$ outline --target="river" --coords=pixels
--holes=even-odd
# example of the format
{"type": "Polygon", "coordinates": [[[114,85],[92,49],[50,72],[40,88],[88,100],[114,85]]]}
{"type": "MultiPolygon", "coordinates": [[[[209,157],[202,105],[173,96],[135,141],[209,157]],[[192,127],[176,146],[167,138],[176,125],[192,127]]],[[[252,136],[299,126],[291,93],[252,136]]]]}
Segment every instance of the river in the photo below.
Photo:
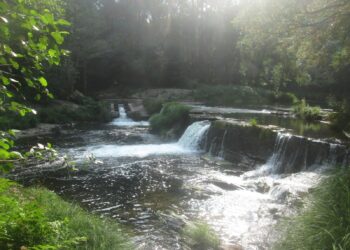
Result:
{"type": "Polygon", "coordinates": [[[31,181],[45,186],[71,201],[75,201],[88,210],[99,215],[112,218],[134,231],[132,239],[137,249],[188,249],[181,236],[181,231],[185,223],[198,220],[207,222],[219,235],[226,249],[269,249],[276,238],[278,232],[274,225],[283,218],[292,215],[300,204],[310,188],[314,187],[322,177],[326,165],[315,166],[308,170],[290,174],[279,174],[279,158],[283,157],[285,145],[288,141],[288,134],[280,134],[276,140],[274,152],[266,163],[253,170],[246,170],[224,160],[220,156],[213,156],[203,151],[210,122],[206,121],[195,122],[187,128],[182,137],[176,142],[165,142],[148,131],[148,122],[135,122],[127,117],[124,107],[119,105],[120,117],[109,124],[75,129],[74,133],[52,139],[59,151],[71,156],[76,163],[77,171],[52,171],[31,181]]]}

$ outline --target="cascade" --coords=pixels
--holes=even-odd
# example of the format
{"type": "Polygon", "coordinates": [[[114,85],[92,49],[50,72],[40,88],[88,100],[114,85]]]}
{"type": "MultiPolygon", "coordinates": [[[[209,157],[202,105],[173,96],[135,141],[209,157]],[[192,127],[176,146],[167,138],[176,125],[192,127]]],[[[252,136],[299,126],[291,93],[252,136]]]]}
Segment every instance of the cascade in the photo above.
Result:
{"type": "Polygon", "coordinates": [[[222,140],[220,150],[218,154],[218,158],[219,157],[224,159],[225,155],[225,147],[224,147],[227,134],[227,130],[225,130],[222,140]]]}
{"type": "Polygon", "coordinates": [[[113,125],[124,127],[144,126],[148,126],[150,124],[146,121],[141,121],[137,122],[129,118],[128,117],[123,104],[118,104],[119,117],[113,120],[111,123],[113,125]]]}
{"type": "Polygon", "coordinates": [[[317,140],[311,140],[306,138],[294,136],[288,134],[278,133],[272,156],[269,159],[258,171],[260,175],[273,174],[293,173],[307,170],[317,168],[321,166],[328,166],[343,165],[346,158],[345,147],[341,145],[329,143],[317,140]]]}
{"type": "Polygon", "coordinates": [[[208,121],[198,121],[200,122],[195,122],[188,127],[182,136],[179,140],[177,144],[183,147],[187,148],[196,149],[200,149],[201,145],[204,141],[207,133],[210,126],[210,122],[208,121]]]}
{"type": "Polygon", "coordinates": [[[283,165],[285,162],[288,144],[289,141],[292,135],[288,134],[278,133],[276,141],[274,148],[274,152],[273,154],[266,164],[268,167],[266,168],[267,172],[274,174],[280,172],[283,167],[283,165]]]}

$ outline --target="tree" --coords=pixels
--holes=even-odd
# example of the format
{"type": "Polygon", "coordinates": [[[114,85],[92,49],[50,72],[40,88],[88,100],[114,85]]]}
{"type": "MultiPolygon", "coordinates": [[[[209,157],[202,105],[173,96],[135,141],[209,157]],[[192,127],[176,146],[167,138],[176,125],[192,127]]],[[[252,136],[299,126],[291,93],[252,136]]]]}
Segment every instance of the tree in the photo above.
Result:
{"type": "MultiPolygon", "coordinates": [[[[26,105],[30,92],[35,93],[34,97],[37,101],[44,95],[53,98],[52,94],[47,90],[48,83],[44,74],[45,68],[51,65],[60,65],[60,56],[68,54],[68,51],[59,48],[68,33],[61,28],[68,26],[68,22],[60,18],[63,14],[64,10],[61,1],[41,0],[30,0],[24,1],[22,0],[0,1],[0,93],[1,97],[0,104],[0,112],[15,112],[24,117],[28,112],[35,113],[37,112],[26,105]]],[[[5,170],[12,166],[13,159],[18,159],[23,157],[18,152],[10,151],[14,144],[12,138],[15,134],[11,131],[0,131],[0,170],[5,170]]]]}

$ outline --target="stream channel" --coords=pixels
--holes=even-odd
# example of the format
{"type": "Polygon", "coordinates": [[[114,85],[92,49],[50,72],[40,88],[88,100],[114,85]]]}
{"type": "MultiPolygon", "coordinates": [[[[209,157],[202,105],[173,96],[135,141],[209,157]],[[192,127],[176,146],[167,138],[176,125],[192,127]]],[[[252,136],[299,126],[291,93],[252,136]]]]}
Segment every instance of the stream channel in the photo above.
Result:
{"type": "MultiPolygon", "coordinates": [[[[279,166],[278,162],[284,157],[290,134],[286,133],[278,133],[272,153],[267,161],[253,169],[242,168],[234,163],[225,161],[222,154],[213,155],[205,151],[208,146],[207,135],[211,125],[210,121],[198,121],[191,124],[177,142],[164,142],[156,136],[149,133],[148,122],[137,122],[128,118],[123,105],[119,105],[120,116],[111,123],[77,128],[71,133],[48,139],[62,153],[68,154],[77,164],[77,171],[68,171],[64,170],[48,171],[44,174],[28,175],[18,174],[14,178],[25,184],[40,184],[54,191],[66,199],[76,202],[86,209],[101,216],[112,218],[133,231],[132,239],[137,249],[188,249],[180,234],[186,222],[201,220],[208,223],[222,239],[225,249],[269,249],[277,234],[275,225],[282,218],[292,215],[302,202],[310,188],[314,187],[322,177],[324,169],[333,163],[330,159],[301,171],[290,173],[281,173],[273,170],[279,166]],[[87,158],[93,159],[94,163],[87,162],[87,158]]],[[[246,113],[262,116],[272,114],[265,111],[256,113],[250,111],[246,113]]]]}

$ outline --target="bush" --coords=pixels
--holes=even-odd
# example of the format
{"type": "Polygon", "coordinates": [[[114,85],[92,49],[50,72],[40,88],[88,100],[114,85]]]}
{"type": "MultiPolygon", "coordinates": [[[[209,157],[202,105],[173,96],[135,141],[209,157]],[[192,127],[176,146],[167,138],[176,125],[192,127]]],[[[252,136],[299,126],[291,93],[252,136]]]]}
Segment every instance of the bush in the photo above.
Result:
{"type": "Polygon", "coordinates": [[[125,237],[120,231],[120,227],[112,221],[103,220],[93,215],[88,214],[76,205],[72,205],[64,201],[56,195],[48,190],[35,188],[25,189],[14,183],[4,179],[0,179],[0,249],[19,249],[22,247],[33,249],[131,249],[125,237]]]}
{"type": "Polygon", "coordinates": [[[309,121],[314,121],[322,119],[320,115],[321,111],[320,107],[316,106],[313,107],[308,105],[305,100],[306,99],[302,99],[302,100],[296,103],[293,107],[293,113],[298,117],[304,120],[309,121]]]}
{"type": "Polygon", "coordinates": [[[24,116],[20,116],[19,114],[13,112],[9,112],[3,113],[5,112],[1,113],[0,114],[0,130],[19,129],[21,130],[35,127],[39,122],[39,120],[37,116],[31,113],[29,113],[24,116]]]}
{"type": "Polygon", "coordinates": [[[215,250],[220,249],[220,240],[213,229],[211,229],[209,225],[205,224],[207,223],[198,222],[198,223],[191,224],[186,226],[183,232],[184,237],[187,244],[192,248],[190,249],[205,250],[210,250],[208,249],[215,250]]]}
{"type": "Polygon", "coordinates": [[[149,115],[152,115],[160,112],[162,108],[163,104],[163,101],[159,99],[147,99],[143,101],[143,104],[145,108],[149,115]]]}
{"type": "Polygon", "coordinates": [[[188,106],[181,104],[172,102],[164,105],[160,113],[153,115],[150,119],[151,131],[157,133],[164,133],[173,128],[176,135],[181,134],[188,124],[189,118],[189,113],[190,109],[188,106]]]}
{"type": "Polygon", "coordinates": [[[350,169],[343,169],[336,172],[319,184],[318,188],[311,194],[310,203],[304,212],[298,216],[288,220],[282,225],[285,232],[282,239],[276,244],[275,249],[292,250],[327,249],[341,250],[350,248],[350,169]]]}
{"type": "Polygon", "coordinates": [[[265,104],[269,103],[269,99],[272,92],[261,88],[254,88],[247,86],[220,85],[219,85],[208,85],[199,88],[195,90],[194,94],[194,98],[199,101],[205,102],[208,105],[214,105],[233,106],[254,105],[265,104]]]}
{"type": "Polygon", "coordinates": [[[334,130],[342,132],[344,131],[348,133],[350,132],[350,104],[346,101],[345,100],[341,102],[335,102],[331,105],[335,112],[330,115],[331,125],[334,130]]]}
{"type": "Polygon", "coordinates": [[[39,110],[40,121],[46,123],[50,123],[61,124],[75,122],[107,122],[111,120],[112,116],[109,106],[105,103],[98,102],[93,100],[89,98],[86,98],[82,105],[76,106],[70,106],[66,104],[60,105],[55,105],[46,107],[39,110]]]}
{"type": "Polygon", "coordinates": [[[256,119],[254,118],[253,118],[249,120],[249,124],[254,127],[258,126],[258,123],[256,119]]]}
{"type": "Polygon", "coordinates": [[[285,105],[292,105],[298,103],[299,100],[298,99],[295,94],[289,92],[285,93],[281,92],[282,93],[274,94],[271,97],[271,102],[274,103],[285,105]]]}

